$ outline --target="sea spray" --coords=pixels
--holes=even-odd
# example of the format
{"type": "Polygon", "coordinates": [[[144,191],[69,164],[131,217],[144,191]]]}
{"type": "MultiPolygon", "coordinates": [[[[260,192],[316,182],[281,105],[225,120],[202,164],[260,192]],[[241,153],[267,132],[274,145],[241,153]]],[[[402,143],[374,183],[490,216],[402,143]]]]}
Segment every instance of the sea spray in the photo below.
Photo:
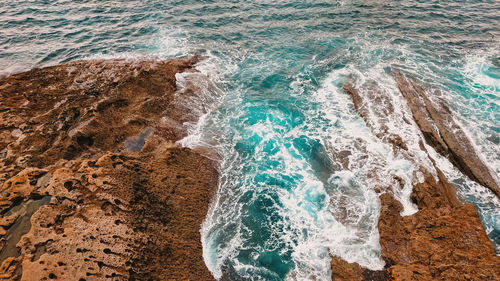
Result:
{"type": "MultiPolygon", "coordinates": [[[[232,279],[275,280],[330,280],[329,264],[330,254],[372,269],[383,268],[376,224],[380,206],[374,187],[382,183],[399,187],[392,192],[404,206],[403,216],[417,211],[408,198],[413,184],[421,180],[416,172],[421,164],[434,172],[425,153],[418,149],[420,135],[390,73],[391,67],[397,67],[440,90],[439,98],[445,100],[481,155],[495,172],[499,173],[498,58],[498,3],[494,1],[431,2],[351,1],[214,1],[130,1],[114,5],[92,1],[86,3],[60,1],[47,8],[44,4],[25,1],[6,2],[0,9],[0,65],[4,66],[0,76],[35,67],[51,65],[71,60],[92,58],[163,59],[175,56],[198,54],[203,58],[196,67],[201,72],[180,75],[175,103],[194,109],[198,118],[187,118],[188,136],[179,142],[183,146],[209,149],[219,164],[221,177],[211,208],[201,228],[205,262],[216,278],[228,273],[232,279]],[[390,131],[398,133],[408,146],[408,154],[394,152],[392,147],[377,137],[370,126],[358,116],[349,97],[341,88],[345,82],[353,83],[358,89],[374,83],[389,97],[395,112],[387,124],[390,131]],[[196,90],[195,99],[184,99],[182,95],[191,82],[196,90]],[[402,184],[394,181],[396,175],[402,184]]],[[[464,200],[475,204],[492,241],[500,242],[500,203],[487,189],[472,182],[432,149],[423,144],[446,176],[452,180],[464,200]]]]}

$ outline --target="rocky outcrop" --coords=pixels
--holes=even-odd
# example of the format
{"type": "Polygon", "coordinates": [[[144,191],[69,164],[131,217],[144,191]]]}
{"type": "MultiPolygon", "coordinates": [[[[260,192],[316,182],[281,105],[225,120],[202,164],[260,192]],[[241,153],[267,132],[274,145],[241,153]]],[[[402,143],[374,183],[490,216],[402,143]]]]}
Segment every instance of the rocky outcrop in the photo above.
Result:
{"type": "MultiPolygon", "coordinates": [[[[423,167],[416,171],[414,177],[420,179],[414,186],[410,198],[418,206],[419,212],[410,216],[401,217],[403,206],[393,196],[389,187],[380,197],[381,207],[378,224],[382,257],[386,264],[382,271],[371,271],[363,268],[356,264],[350,264],[337,257],[332,257],[332,280],[500,280],[500,259],[496,254],[485,232],[477,211],[472,204],[463,204],[458,200],[454,187],[448,181],[435,162],[428,154],[423,142],[419,140],[419,147],[427,154],[435,174],[430,173],[423,167]]],[[[463,144],[457,142],[466,136],[452,120],[451,114],[447,111],[439,116],[435,107],[427,108],[433,106],[419,87],[413,83],[396,73],[394,78],[405,81],[398,81],[401,91],[407,100],[415,121],[420,129],[426,141],[439,152],[448,156],[454,153],[458,155],[453,157],[465,157],[464,154],[453,152],[457,149],[463,149],[458,145],[464,145],[465,153],[473,153],[472,159],[467,165],[481,161],[473,151],[469,141],[465,140],[463,144]],[[449,135],[452,129],[459,135],[453,138],[449,135]]],[[[343,88],[352,98],[356,112],[362,117],[373,132],[385,142],[390,143],[390,131],[383,129],[387,118],[393,118],[391,104],[386,111],[379,111],[378,105],[390,100],[380,96],[384,93],[374,85],[365,90],[359,91],[349,84],[345,84],[343,88]]],[[[406,149],[394,151],[410,158],[413,153],[406,153],[406,149]]],[[[401,120],[408,124],[407,120],[401,120]]]]}
{"type": "Polygon", "coordinates": [[[381,207],[378,225],[382,255],[386,265],[382,271],[373,271],[363,268],[356,264],[350,264],[336,257],[332,258],[332,280],[358,280],[362,281],[383,280],[403,281],[414,280],[426,281],[443,280],[500,280],[500,259],[494,251],[482,226],[478,213],[472,204],[453,206],[449,205],[440,196],[432,197],[439,193],[439,183],[434,180],[432,176],[427,175],[425,181],[415,186],[412,198],[418,205],[419,210],[415,215],[401,217],[402,205],[389,193],[385,193],[380,196],[381,207]]]}
{"type": "Polygon", "coordinates": [[[0,80],[1,105],[0,117],[0,169],[1,173],[0,224],[1,245],[0,258],[0,280],[213,280],[203,261],[199,229],[217,185],[218,174],[213,161],[190,149],[180,147],[174,143],[185,135],[184,120],[196,118],[176,101],[179,95],[191,94],[176,88],[176,73],[192,71],[198,57],[162,61],[135,61],[113,60],[79,61],[42,69],[36,69],[0,80]]]}
{"type": "Polygon", "coordinates": [[[386,142],[390,143],[394,149],[400,149],[409,150],[406,144],[402,139],[397,132],[392,132],[388,126],[389,121],[393,114],[394,110],[394,106],[388,96],[375,84],[371,84],[365,87],[362,93],[349,83],[345,83],[343,86],[344,91],[351,96],[356,112],[360,115],[376,136],[386,142]]]}
{"type": "MultiPolygon", "coordinates": [[[[395,112],[395,108],[391,99],[384,90],[379,87],[375,82],[368,82],[360,89],[355,88],[351,83],[347,82],[343,84],[343,89],[352,99],[355,111],[365,122],[375,136],[384,142],[391,145],[395,154],[400,153],[406,153],[408,150],[408,146],[401,136],[398,134],[402,131],[390,124],[394,120],[400,118],[395,112]]],[[[376,193],[391,192],[403,188],[405,184],[404,180],[397,175],[389,175],[392,179],[389,183],[386,176],[380,167],[373,167],[368,176],[371,181],[376,183],[374,190],[376,193]]],[[[336,219],[340,219],[338,215],[334,214],[336,219]]],[[[336,154],[334,158],[339,158],[336,154]]]]}
{"type": "Polygon", "coordinates": [[[448,204],[441,196],[434,196],[440,193],[439,183],[435,181],[432,176],[426,174],[425,181],[415,186],[412,198],[419,207],[419,211],[414,216],[400,217],[401,205],[389,192],[381,195],[381,208],[378,226],[380,235],[380,242],[382,249],[382,257],[386,263],[386,268],[392,278],[388,280],[498,280],[500,276],[500,259],[495,253],[482,226],[479,216],[473,205],[469,204],[453,206],[448,204]]]}
{"type": "Polygon", "coordinates": [[[427,143],[433,147],[439,153],[446,157],[461,171],[470,178],[475,181],[491,190],[500,198],[500,189],[496,175],[483,163],[477,154],[471,142],[461,128],[454,120],[449,108],[443,103],[431,101],[422,87],[415,79],[405,77],[398,70],[393,70],[393,75],[401,92],[405,98],[412,113],[415,121],[420,128],[424,136],[427,143]]]}
{"type": "Polygon", "coordinates": [[[373,281],[382,281],[387,280],[388,274],[386,270],[374,271],[364,268],[355,263],[349,263],[340,258],[336,257],[332,257],[331,265],[332,273],[332,281],[362,281],[366,280],[373,281]]]}
{"type": "Polygon", "coordinates": [[[179,113],[175,105],[176,73],[191,70],[191,66],[197,61],[197,56],[164,62],[152,61],[133,61],[116,60],[78,61],[59,66],[33,70],[0,80],[1,107],[0,114],[0,150],[2,155],[0,184],[26,167],[42,167],[53,164],[60,159],[70,160],[97,152],[120,149],[128,138],[135,136],[145,137],[146,129],[150,127],[156,130],[156,134],[161,135],[170,140],[175,140],[183,137],[182,124],[178,120],[190,112],[179,113]]]}

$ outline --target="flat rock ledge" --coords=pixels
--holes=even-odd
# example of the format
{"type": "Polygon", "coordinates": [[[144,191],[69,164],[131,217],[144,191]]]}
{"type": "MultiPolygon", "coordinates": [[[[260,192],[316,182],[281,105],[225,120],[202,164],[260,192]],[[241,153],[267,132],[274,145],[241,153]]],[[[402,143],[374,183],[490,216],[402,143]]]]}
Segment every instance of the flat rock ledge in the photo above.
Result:
{"type": "Polygon", "coordinates": [[[174,143],[186,134],[183,122],[195,118],[175,101],[178,95],[188,95],[194,91],[177,89],[175,74],[183,72],[194,72],[198,56],[162,61],[93,60],[72,62],[61,65],[30,71],[0,79],[0,280],[214,280],[204,263],[199,230],[217,186],[218,176],[215,162],[190,149],[180,147],[174,143]]]}
{"type": "MultiPolygon", "coordinates": [[[[454,121],[448,108],[443,104],[433,104],[422,87],[416,79],[408,78],[394,70],[393,75],[403,96],[407,101],[415,123],[421,131],[423,139],[419,140],[419,148],[427,154],[433,169],[432,173],[421,166],[418,172],[422,180],[413,186],[411,199],[418,207],[418,212],[410,216],[401,217],[402,205],[392,194],[394,187],[376,190],[380,195],[381,207],[378,225],[380,237],[381,255],[386,264],[384,270],[374,271],[363,268],[355,263],[349,263],[337,257],[331,257],[332,280],[367,281],[392,280],[401,281],[418,280],[422,281],[441,280],[500,280],[500,258],[495,252],[485,232],[478,213],[473,204],[463,204],[458,200],[454,187],[448,181],[425,148],[424,141],[446,157],[467,176],[490,189],[498,196],[498,187],[495,177],[477,155],[465,134],[454,121]]],[[[385,124],[389,118],[395,118],[393,111],[394,106],[382,90],[372,83],[365,89],[357,89],[348,83],[342,87],[352,98],[355,110],[364,120],[377,137],[393,146],[395,153],[400,153],[412,161],[416,161],[412,153],[408,153],[408,147],[403,138],[391,131],[385,124]]],[[[411,125],[411,120],[403,120],[406,124],[411,125]]]]}

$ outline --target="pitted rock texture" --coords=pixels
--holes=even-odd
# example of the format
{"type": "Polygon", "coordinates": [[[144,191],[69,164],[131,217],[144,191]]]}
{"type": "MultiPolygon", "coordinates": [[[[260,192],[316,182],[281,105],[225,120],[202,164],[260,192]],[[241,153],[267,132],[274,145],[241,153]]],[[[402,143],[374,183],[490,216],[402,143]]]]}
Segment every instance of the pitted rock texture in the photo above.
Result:
{"type": "MultiPolygon", "coordinates": [[[[199,229],[217,185],[218,175],[213,161],[190,149],[182,148],[174,143],[186,133],[181,120],[185,119],[175,102],[175,96],[186,91],[176,91],[176,73],[191,71],[198,58],[189,58],[161,61],[124,61],[118,60],[80,61],[19,74],[0,80],[0,88],[2,109],[0,126],[2,157],[0,167],[3,177],[1,181],[0,216],[1,253],[0,280],[214,280],[203,261],[199,229]],[[24,225],[18,223],[24,219],[30,222],[24,225]]],[[[183,108],[184,115],[191,114],[183,108]]]]}
{"type": "Polygon", "coordinates": [[[138,135],[149,127],[153,127],[167,139],[176,140],[183,136],[182,124],[175,122],[179,115],[174,105],[176,85],[175,73],[193,70],[192,65],[197,62],[198,57],[189,57],[184,59],[164,61],[136,61],[114,60],[78,61],[42,69],[37,69],[5,78],[0,80],[0,157],[0,184],[26,167],[44,167],[52,164],[61,159],[71,160],[81,156],[86,156],[101,151],[120,149],[127,137],[138,135]],[[163,116],[173,120],[167,124],[162,121],[163,116]]]}

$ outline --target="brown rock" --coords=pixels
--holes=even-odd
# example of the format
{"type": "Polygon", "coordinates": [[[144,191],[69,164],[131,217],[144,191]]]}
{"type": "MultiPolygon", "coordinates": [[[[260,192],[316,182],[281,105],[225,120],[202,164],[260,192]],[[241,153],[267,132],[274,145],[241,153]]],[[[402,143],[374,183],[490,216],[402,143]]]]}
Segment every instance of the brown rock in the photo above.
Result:
{"type": "Polygon", "coordinates": [[[387,193],[380,196],[381,202],[381,210],[378,225],[382,250],[382,257],[386,262],[386,267],[394,280],[498,280],[500,276],[500,259],[494,251],[483,228],[478,214],[473,205],[450,204],[447,198],[438,193],[443,188],[430,177],[426,177],[426,181],[415,186],[412,198],[419,207],[419,212],[411,216],[402,217],[398,214],[402,208],[400,203],[396,201],[392,195],[387,193]]]}
{"type": "MultiPolygon", "coordinates": [[[[381,271],[369,271],[356,264],[350,264],[336,257],[332,257],[332,280],[500,280],[500,260],[487,237],[476,209],[470,204],[463,205],[457,198],[455,190],[438,167],[433,159],[429,156],[437,174],[437,178],[421,166],[419,173],[423,176],[424,181],[414,185],[411,199],[418,207],[419,211],[414,215],[402,217],[400,213],[403,207],[390,192],[395,189],[391,184],[377,186],[376,192],[387,192],[380,196],[381,206],[378,224],[382,257],[386,263],[385,269],[381,271]]],[[[450,112],[445,106],[432,104],[423,91],[414,81],[403,76],[395,70],[394,75],[400,89],[407,101],[416,122],[423,134],[426,141],[440,153],[449,157],[452,162],[467,175],[496,192],[493,177],[485,165],[481,163],[465,135],[454,122],[450,112]]],[[[379,96],[383,93],[372,85],[368,90],[358,91],[347,83],[342,87],[352,97],[355,109],[377,136],[383,140],[404,149],[401,137],[388,131],[384,123],[391,114],[391,109],[384,111],[377,110],[377,101],[388,100],[379,96]]],[[[377,170],[368,175],[373,178],[377,178],[377,170]]],[[[420,148],[427,153],[425,146],[420,141],[420,148]]]]}
{"type": "Polygon", "coordinates": [[[0,266],[0,280],[5,281],[3,280],[8,281],[13,280],[12,276],[15,276],[15,270],[17,269],[17,265],[18,261],[14,258],[12,257],[8,257],[10,258],[5,259],[0,266]]]}
{"type": "Polygon", "coordinates": [[[406,99],[415,120],[422,132],[427,143],[435,148],[436,151],[446,157],[461,171],[470,178],[475,181],[491,190],[500,198],[500,189],[496,177],[486,165],[481,160],[478,156],[473,146],[462,129],[454,120],[448,107],[441,103],[433,103],[428,97],[424,90],[415,79],[407,78],[398,71],[393,69],[393,75],[401,92],[406,99]]]}
{"type": "Polygon", "coordinates": [[[61,65],[40,69],[36,69],[1,79],[0,107],[10,109],[0,112],[0,131],[6,136],[0,143],[0,151],[6,150],[6,156],[0,162],[0,184],[26,167],[43,167],[54,164],[59,159],[71,160],[100,151],[119,149],[127,138],[139,135],[148,127],[178,132],[173,141],[183,137],[182,128],[162,123],[161,117],[168,116],[176,110],[173,104],[176,87],[175,80],[176,73],[192,69],[192,65],[197,62],[198,57],[189,57],[184,59],[161,61],[135,61],[113,60],[77,61],[61,65]]]}
{"type": "Polygon", "coordinates": [[[107,153],[95,161],[84,161],[55,170],[47,190],[51,196],[58,198],[58,203],[41,207],[33,217],[31,230],[20,242],[22,266],[22,280],[38,280],[41,271],[63,279],[73,278],[91,280],[100,280],[111,277],[121,280],[130,279],[149,280],[209,280],[211,276],[202,260],[199,228],[208,209],[209,201],[217,183],[217,173],[211,161],[187,149],[172,147],[163,152],[157,151],[140,156],[107,153]]]}
{"type": "MultiPolygon", "coordinates": [[[[0,275],[0,280],[214,280],[204,263],[199,229],[217,185],[218,175],[213,161],[190,149],[179,147],[173,143],[186,134],[181,122],[195,119],[195,115],[175,101],[176,84],[175,73],[191,70],[198,58],[190,58],[162,61],[133,61],[113,60],[79,61],[42,69],[36,69],[0,80],[1,93],[0,104],[10,109],[0,112],[0,135],[5,136],[0,143],[0,151],[5,151],[5,157],[0,158],[1,209],[0,224],[3,230],[0,275]],[[19,227],[21,220],[28,222],[19,227]],[[163,117],[171,118],[165,123],[163,117]]],[[[196,94],[192,91],[182,95],[196,94]]]]}
{"type": "Polygon", "coordinates": [[[332,281],[383,281],[388,280],[388,276],[386,270],[374,271],[363,268],[356,263],[349,263],[340,258],[336,257],[332,257],[331,265],[332,271],[332,281]]]}
{"type": "Polygon", "coordinates": [[[406,246],[408,242],[401,234],[406,231],[403,221],[403,217],[399,215],[403,208],[401,204],[389,193],[385,193],[380,196],[381,203],[381,207],[378,225],[382,250],[382,257],[386,263],[386,268],[396,264],[405,263],[409,263],[410,258],[406,250],[406,246]]]}
{"type": "MultiPolygon", "coordinates": [[[[455,188],[450,184],[442,173],[440,169],[435,166],[440,180],[436,181],[433,176],[424,168],[420,166],[420,171],[424,177],[424,182],[418,183],[414,186],[410,197],[420,210],[426,208],[431,209],[438,209],[442,207],[454,207],[462,205],[456,196],[455,188]]],[[[432,157],[430,161],[434,162],[432,157]]]]}
{"type": "Polygon", "coordinates": [[[362,276],[363,268],[355,263],[349,263],[342,259],[334,256],[331,261],[332,275],[332,281],[342,281],[346,280],[359,281],[363,280],[362,276]]]}
{"type": "MultiPolygon", "coordinates": [[[[27,168],[22,171],[16,176],[11,178],[4,183],[2,187],[2,196],[0,199],[0,211],[5,212],[11,208],[15,204],[20,200],[27,200],[29,196],[33,193],[36,188],[37,179],[44,175],[47,171],[35,168],[27,168]]],[[[4,226],[3,224],[0,225],[4,226]]]]}

